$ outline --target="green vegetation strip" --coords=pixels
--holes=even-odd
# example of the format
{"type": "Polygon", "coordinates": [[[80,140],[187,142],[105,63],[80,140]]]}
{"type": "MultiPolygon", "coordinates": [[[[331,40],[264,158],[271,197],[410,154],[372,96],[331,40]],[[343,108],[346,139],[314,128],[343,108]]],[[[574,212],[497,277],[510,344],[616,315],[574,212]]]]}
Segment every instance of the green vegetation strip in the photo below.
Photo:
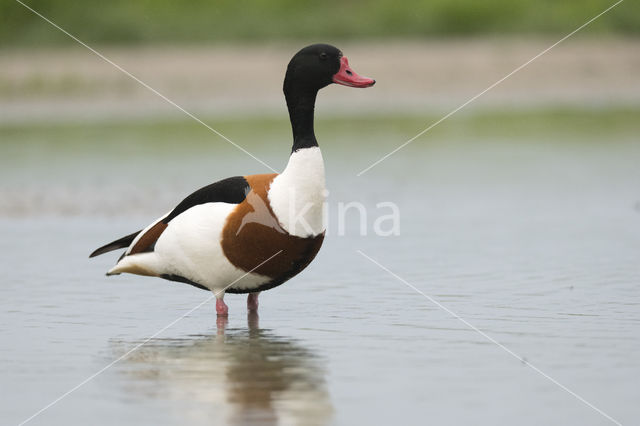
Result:
{"type": "MultiPolygon", "coordinates": [[[[494,139],[513,140],[529,139],[543,140],[547,137],[556,140],[559,136],[581,141],[605,141],[610,138],[636,140],[640,130],[640,108],[613,108],[609,109],[552,109],[521,111],[484,111],[476,113],[460,113],[439,125],[416,141],[416,145],[452,140],[494,139]]],[[[233,150],[227,143],[199,124],[187,119],[174,119],[76,123],[0,124],[0,147],[19,144],[109,144],[134,144],[163,146],[212,144],[233,150]]],[[[402,116],[377,116],[334,118],[317,118],[316,123],[316,133],[323,144],[342,143],[351,140],[361,140],[371,144],[381,143],[387,145],[390,140],[400,144],[438,119],[439,115],[406,115],[402,116]]],[[[290,128],[287,119],[259,118],[244,118],[220,120],[213,118],[205,120],[224,134],[246,147],[258,146],[273,142],[288,142],[290,138],[290,128]]]]}
{"type": "MultiPolygon", "coordinates": [[[[133,43],[174,43],[281,40],[285,39],[330,41],[359,38],[390,38],[487,34],[565,34],[613,4],[612,0],[559,1],[555,0],[409,0],[401,2],[394,0],[374,0],[370,1],[336,0],[317,1],[301,0],[271,0],[267,1],[243,0],[192,0],[188,2],[147,0],[74,1],[70,0],[24,0],[27,4],[88,43],[128,44],[133,43]]],[[[0,37],[4,46],[19,45],[52,45],[72,42],[68,38],[13,0],[0,1],[0,37]]],[[[589,32],[598,34],[611,33],[632,35],[640,33],[640,2],[627,0],[589,26],[589,32]]]]}

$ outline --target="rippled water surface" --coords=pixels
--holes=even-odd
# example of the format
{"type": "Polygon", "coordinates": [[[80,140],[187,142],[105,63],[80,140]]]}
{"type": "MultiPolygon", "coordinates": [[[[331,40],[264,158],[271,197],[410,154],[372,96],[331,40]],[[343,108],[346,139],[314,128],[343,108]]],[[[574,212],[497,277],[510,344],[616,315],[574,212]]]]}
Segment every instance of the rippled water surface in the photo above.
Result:
{"type": "MultiPolygon", "coordinates": [[[[247,317],[244,296],[228,295],[229,321],[217,320],[211,301],[188,313],[211,296],[206,292],[182,284],[135,276],[104,277],[118,255],[112,254],[89,260],[86,255],[97,246],[142,227],[191,190],[220,178],[249,171],[262,172],[259,165],[228,146],[168,143],[186,132],[190,138],[196,130],[170,126],[155,133],[134,128],[3,129],[0,233],[2,252],[0,379],[2,424],[19,424],[69,391],[74,390],[28,422],[33,425],[190,424],[284,425],[425,424],[612,424],[603,413],[625,424],[637,423],[640,374],[640,144],[635,131],[548,130],[544,137],[526,134],[513,124],[498,137],[448,134],[416,143],[359,178],[355,174],[420,128],[384,122],[381,129],[364,134],[340,127],[319,134],[327,164],[331,204],[328,239],[315,262],[297,278],[261,295],[260,316],[247,317]],[[375,206],[380,202],[393,201],[400,209],[400,236],[374,236],[373,221],[388,211],[375,206]],[[361,201],[368,209],[363,236],[355,210],[349,214],[345,235],[339,235],[338,202],[361,201]],[[363,253],[390,270],[396,277],[366,258],[363,253]]],[[[288,148],[273,135],[286,133],[286,126],[264,126],[267,142],[251,150],[278,168],[284,164],[288,148]]]]}

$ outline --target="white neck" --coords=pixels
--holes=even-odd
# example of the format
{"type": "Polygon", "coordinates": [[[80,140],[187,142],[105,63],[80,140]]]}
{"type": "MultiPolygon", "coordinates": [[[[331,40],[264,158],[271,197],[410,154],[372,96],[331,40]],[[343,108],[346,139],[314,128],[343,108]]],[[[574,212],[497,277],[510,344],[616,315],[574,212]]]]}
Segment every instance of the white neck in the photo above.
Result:
{"type": "Polygon", "coordinates": [[[314,236],[324,232],[323,211],[323,205],[325,198],[325,176],[323,159],[319,147],[312,147],[300,149],[292,153],[286,168],[282,173],[275,178],[270,187],[268,195],[271,207],[283,229],[292,235],[303,237],[314,236]]]}

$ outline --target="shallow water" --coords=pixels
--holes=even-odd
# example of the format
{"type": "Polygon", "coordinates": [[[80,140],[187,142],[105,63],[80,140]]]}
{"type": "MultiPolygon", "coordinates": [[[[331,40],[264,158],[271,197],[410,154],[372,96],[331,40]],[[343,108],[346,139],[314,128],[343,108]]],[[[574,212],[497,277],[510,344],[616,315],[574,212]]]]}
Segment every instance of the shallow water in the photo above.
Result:
{"type": "MultiPolygon", "coordinates": [[[[330,232],[317,260],[298,277],[261,295],[260,317],[247,317],[244,297],[228,295],[229,322],[217,320],[211,300],[165,330],[164,328],[209,298],[210,294],[182,284],[134,276],[104,277],[116,255],[87,260],[87,254],[97,246],[141,227],[197,186],[247,169],[261,171],[252,160],[224,147],[152,150],[113,144],[85,148],[72,133],[69,144],[49,147],[34,137],[26,142],[18,137],[3,148],[1,241],[3,279],[0,317],[1,423],[16,425],[116,360],[114,364],[30,421],[30,425],[105,424],[319,424],[571,424],[582,425],[611,424],[605,417],[530,367],[529,363],[624,425],[638,421],[640,326],[640,146],[633,132],[580,140],[581,134],[497,140],[455,136],[442,143],[415,144],[358,179],[354,174],[403,139],[400,130],[396,139],[373,142],[364,150],[338,143],[326,145],[330,195],[330,232]],[[400,236],[378,237],[371,232],[379,201],[396,202],[401,212],[400,236]],[[366,236],[360,236],[357,215],[349,215],[346,235],[338,235],[337,203],[357,200],[367,206],[366,236]],[[517,359],[432,302],[429,296],[522,358],[517,359]],[[423,296],[358,253],[359,249],[428,296],[423,296]]],[[[257,148],[259,156],[281,167],[285,160],[269,145],[257,148]]]]}

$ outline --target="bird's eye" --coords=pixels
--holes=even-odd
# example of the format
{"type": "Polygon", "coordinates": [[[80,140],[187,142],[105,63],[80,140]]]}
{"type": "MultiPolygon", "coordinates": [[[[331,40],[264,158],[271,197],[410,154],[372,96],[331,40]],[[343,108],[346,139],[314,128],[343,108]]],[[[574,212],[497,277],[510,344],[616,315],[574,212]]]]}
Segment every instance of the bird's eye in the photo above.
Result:
{"type": "Polygon", "coordinates": [[[323,60],[327,59],[328,56],[326,52],[321,52],[319,56],[321,60],[323,60]]]}

